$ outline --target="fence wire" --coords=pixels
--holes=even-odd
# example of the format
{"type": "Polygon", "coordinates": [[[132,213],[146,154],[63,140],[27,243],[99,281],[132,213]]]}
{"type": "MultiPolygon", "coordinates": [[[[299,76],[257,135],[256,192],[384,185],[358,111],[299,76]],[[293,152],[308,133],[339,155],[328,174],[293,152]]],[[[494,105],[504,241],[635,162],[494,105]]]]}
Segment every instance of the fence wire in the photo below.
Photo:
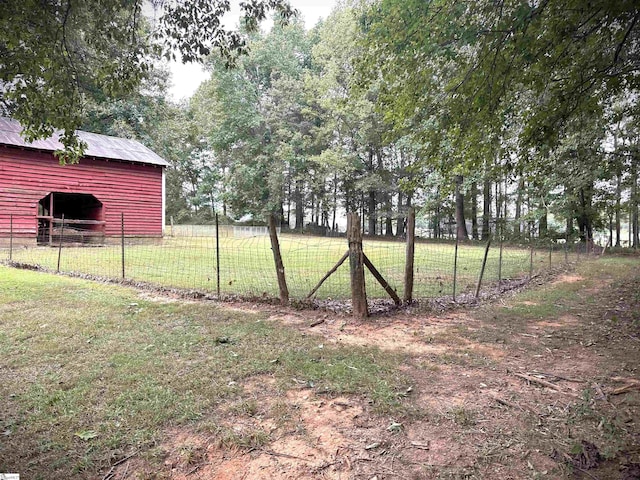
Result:
{"type": "MultiPolygon", "coordinates": [[[[204,226],[175,227],[165,238],[149,239],[136,238],[112,239],[102,245],[80,244],[75,237],[61,238],[57,236],[45,245],[18,245],[14,241],[11,249],[5,241],[0,248],[0,259],[62,272],[112,279],[125,279],[165,287],[196,291],[225,297],[234,296],[250,298],[260,297],[273,298],[278,297],[278,285],[273,255],[266,226],[252,230],[221,227],[216,242],[215,227],[204,226]]],[[[420,240],[415,243],[413,298],[419,300],[453,295],[455,276],[457,294],[473,292],[478,284],[486,243],[459,243],[455,263],[455,241],[420,240]]],[[[347,238],[286,234],[279,234],[279,242],[291,299],[305,299],[320,280],[348,251],[347,238]]],[[[549,242],[532,245],[501,245],[495,240],[489,249],[482,285],[486,288],[541,272],[586,255],[572,245],[549,242]]],[[[374,238],[365,237],[363,243],[364,252],[393,289],[402,297],[406,255],[406,243],[400,239],[374,238]]],[[[350,298],[349,260],[347,259],[323,284],[312,297],[318,299],[346,300],[350,298]]],[[[388,298],[387,294],[367,270],[365,280],[369,299],[388,298]]]]}

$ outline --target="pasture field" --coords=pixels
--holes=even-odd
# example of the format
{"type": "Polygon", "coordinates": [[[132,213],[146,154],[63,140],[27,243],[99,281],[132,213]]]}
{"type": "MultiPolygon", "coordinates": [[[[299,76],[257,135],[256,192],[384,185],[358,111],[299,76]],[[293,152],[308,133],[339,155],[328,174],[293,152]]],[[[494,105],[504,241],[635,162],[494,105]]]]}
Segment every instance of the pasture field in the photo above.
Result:
{"type": "MultiPolygon", "coordinates": [[[[216,263],[217,259],[215,238],[210,237],[167,237],[160,241],[152,243],[127,239],[125,250],[125,278],[163,286],[216,293],[217,288],[216,263]]],[[[278,290],[273,257],[267,236],[246,238],[224,237],[220,239],[220,290],[222,295],[257,296],[277,297],[278,290]]],[[[347,250],[346,239],[291,235],[280,235],[280,242],[290,296],[294,299],[303,299],[330,268],[334,266],[347,250]]],[[[453,289],[454,245],[450,243],[419,243],[415,247],[415,275],[414,298],[430,298],[451,295],[453,289]]],[[[60,271],[80,273],[109,278],[122,278],[122,251],[120,245],[87,247],[77,246],[63,246],[60,258],[60,271]]],[[[401,242],[365,239],[364,251],[392,287],[401,295],[405,261],[405,244],[401,242]]],[[[473,290],[478,278],[484,252],[484,245],[464,244],[459,247],[458,258],[457,293],[473,290]]],[[[529,274],[530,252],[525,248],[504,247],[502,257],[501,279],[522,278],[529,274]]],[[[40,266],[56,271],[58,261],[58,248],[46,246],[13,249],[13,261],[40,266]]],[[[324,283],[315,296],[319,299],[346,299],[350,297],[348,261],[324,283]]],[[[554,252],[550,261],[548,251],[539,250],[534,253],[534,268],[536,272],[565,261],[564,253],[560,250],[554,252]]],[[[500,252],[497,246],[490,248],[483,285],[497,284],[500,252]]],[[[369,298],[386,298],[386,293],[367,271],[366,285],[369,298]]],[[[0,256],[8,259],[8,252],[2,252],[0,256]]]]}

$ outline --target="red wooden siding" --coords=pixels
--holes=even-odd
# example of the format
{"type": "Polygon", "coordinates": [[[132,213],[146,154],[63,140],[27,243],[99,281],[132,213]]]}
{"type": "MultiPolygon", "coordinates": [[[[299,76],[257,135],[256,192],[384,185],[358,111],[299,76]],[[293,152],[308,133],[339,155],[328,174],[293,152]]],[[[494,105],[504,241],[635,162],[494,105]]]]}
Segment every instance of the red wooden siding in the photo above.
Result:
{"type": "Polygon", "coordinates": [[[162,232],[162,167],[98,159],[82,159],[79,164],[61,166],[53,154],[23,149],[0,146],[0,235],[4,236],[10,232],[10,215],[13,215],[13,231],[16,236],[35,237],[37,232],[38,201],[52,192],[93,194],[103,205],[103,218],[106,222],[105,231],[106,236],[120,236],[120,215],[125,213],[125,235],[148,236],[160,236],[162,232]]]}

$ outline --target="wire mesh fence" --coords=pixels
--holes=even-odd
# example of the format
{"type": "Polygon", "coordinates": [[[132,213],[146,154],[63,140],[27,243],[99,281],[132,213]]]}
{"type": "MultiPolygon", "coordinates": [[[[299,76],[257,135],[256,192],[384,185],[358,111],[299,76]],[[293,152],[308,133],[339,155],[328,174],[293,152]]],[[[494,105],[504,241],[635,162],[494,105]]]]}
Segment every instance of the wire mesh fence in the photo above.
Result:
{"type": "MultiPolygon", "coordinates": [[[[59,232],[45,243],[19,244],[13,238],[0,244],[0,259],[53,271],[111,279],[125,279],[164,287],[197,291],[222,297],[278,298],[278,281],[267,227],[242,228],[206,226],[177,226],[172,228],[164,238],[144,238],[128,237],[125,224],[125,237],[105,239],[101,244],[79,242],[77,233],[70,229],[59,232]]],[[[485,253],[486,242],[461,242],[457,247],[454,241],[419,240],[415,241],[413,298],[419,300],[453,295],[458,294],[473,292],[477,287],[485,253]]],[[[282,233],[278,236],[290,299],[305,299],[323,276],[344,256],[349,248],[345,237],[324,237],[282,233]]],[[[588,253],[566,243],[542,242],[521,245],[505,244],[495,239],[488,251],[482,282],[484,288],[527,277],[578,259],[588,253]]],[[[364,252],[391,287],[402,297],[407,247],[404,239],[365,237],[363,241],[364,252]]],[[[311,297],[320,300],[346,300],[351,297],[349,261],[345,261],[311,297]]],[[[387,293],[367,270],[365,279],[367,295],[370,299],[388,298],[387,293]]]]}

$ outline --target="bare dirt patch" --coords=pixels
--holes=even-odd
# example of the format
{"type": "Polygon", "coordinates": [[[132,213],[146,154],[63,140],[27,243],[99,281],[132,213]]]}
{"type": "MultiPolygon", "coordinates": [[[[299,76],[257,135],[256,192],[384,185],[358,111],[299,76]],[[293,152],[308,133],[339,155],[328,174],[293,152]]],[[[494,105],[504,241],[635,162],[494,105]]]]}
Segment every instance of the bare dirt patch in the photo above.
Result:
{"type": "Polygon", "coordinates": [[[575,326],[579,324],[579,318],[573,315],[566,314],[559,317],[553,321],[545,320],[536,322],[531,325],[531,329],[538,329],[561,328],[575,326]]]}
{"type": "MultiPolygon", "coordinates": [[[[240,433],[261,432],[267,437],[250,445],[230,445],[219,432],[170,431],[161,449],[166,461],[159,478],[184,479],[279,479],[516,478],[622,478],[640,462],[640,452],[635,446],[640,435],[640,390],[632,382],[640,381],[637,312],[640,306],[629,306],[635,286],[621,295],[614,283],[600,282],[598,309],[521,320],[516,330],[498,322],[491,310],[457,312],[428,316],[406,313],[359,322],[335,314],[274,313],[269,320],[321,336],[320,341],[330,344],[377,346],[381,350],[405,354],[408,360],[401,370],[414,382],[406,392],[399,392],[400,409],[388,415],[374,412],[367,398],[345,395],[333,397],[305,387],[280,392],[270,377],[248,379],[244,386],[245,394],[256,403],[255,411],[246,412],[236,406],[223,406],[225,430],[240,433]]],[[[121,478],[134,478],[147,468],[138,458],[126,472],[124,463],[117,468],[121,478]]],[[[523,302],[516,298],[491,308],[507,310],[524,303],[536,309],[542,302],[523,302]]],[[[559,276],[553,284],[575,283],[588,278],[576,274],[559,276]]]]}
{"type": "Polygon", "coordinates": [[[563,274],[559,276],[552,282],[552,284],[567,283],[575,283],[584,280],[584,277],[574,274],[563,274]]]}

